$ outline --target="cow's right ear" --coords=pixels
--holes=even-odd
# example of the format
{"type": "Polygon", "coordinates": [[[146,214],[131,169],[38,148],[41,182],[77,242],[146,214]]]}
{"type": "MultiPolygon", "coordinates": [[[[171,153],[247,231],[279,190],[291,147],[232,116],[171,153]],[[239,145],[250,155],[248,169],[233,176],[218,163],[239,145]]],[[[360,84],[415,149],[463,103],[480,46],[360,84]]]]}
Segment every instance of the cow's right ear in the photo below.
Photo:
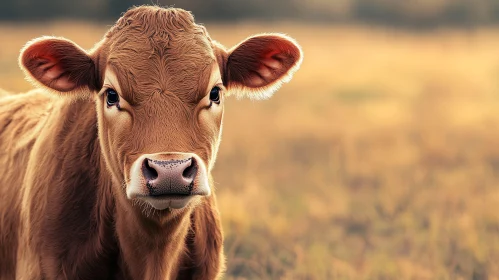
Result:
{"type": "Polygon", "coordinates": [[[22,50],[19,60],[20,65],[30,80],[37,83],[59,92],[63,92],[80,91],[86,89],[94,90],[96,88],[97,80],[96,68],[93,60],[86,51],[74,43],[64,38],[48,37],[41,37],[29,42],[22,50]]]}

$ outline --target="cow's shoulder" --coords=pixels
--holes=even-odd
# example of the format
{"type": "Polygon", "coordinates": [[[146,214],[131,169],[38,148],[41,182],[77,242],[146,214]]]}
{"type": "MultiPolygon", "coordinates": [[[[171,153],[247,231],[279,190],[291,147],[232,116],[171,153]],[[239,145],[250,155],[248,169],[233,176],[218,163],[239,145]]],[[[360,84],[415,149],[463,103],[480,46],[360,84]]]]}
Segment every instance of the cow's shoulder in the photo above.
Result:
{"type": "Polygon", "coordinates": [[[0,229],[7,229],[0,231],[0,279],[12,279],[16,269],[18,238],[18,233],[21,227],[21,214],[22,186],[33,145],[40,133],[43,123],[50,111],[52,96],[40,90],[36,90],[21,94],[13,94],[0,89],[0,166],[3,170],[0,174],[0,196],[3,200],[0,204],[0,229]]]}
{"type": "Polygon", "coordinates": [[[26,93],[16,94],[0,93],[0,149],[11,153],[15,153],[20,149],[26,148],[26,145],[30,146],[40,131],[44,122],[52,109],[54,96],[45,92],[41,89],[37,89],[26,93]]]}

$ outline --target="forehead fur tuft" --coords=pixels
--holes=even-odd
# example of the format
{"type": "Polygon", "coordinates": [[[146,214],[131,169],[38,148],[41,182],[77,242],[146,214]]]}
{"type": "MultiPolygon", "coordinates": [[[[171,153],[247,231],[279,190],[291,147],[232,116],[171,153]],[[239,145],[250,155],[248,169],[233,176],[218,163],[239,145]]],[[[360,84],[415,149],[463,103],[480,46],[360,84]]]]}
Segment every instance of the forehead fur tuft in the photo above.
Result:
{"type": "Polygon", "coordinates": [[[195,24],[193,15],[188,11],[177,8],[164,8],[156,6],[137,6],[129,9],[116,23],[108,32],[106,36],[108,38],[112,37],[124,29],[140,29],[143,33],[152,35],[159,30],[179,30],[190,31],[200,27],[195,24]]]}
{"type": "Polygon", "coordinates": [[[153,93],[171,93],[183,100],[195,100],[200,86],[206,86],[203,81],[207,79],[203,74],[212,64],[215,59],[211,41],[204,27],[195,23],[194,18],[190,12],[175,8],[163,8],[155,6],[140,6],[128,10],[106,34],[107,48],[107,63],[113,67],[120,80],[124,89],[124,94],[132,99],[132,102],[139,102],[153,93]]]}

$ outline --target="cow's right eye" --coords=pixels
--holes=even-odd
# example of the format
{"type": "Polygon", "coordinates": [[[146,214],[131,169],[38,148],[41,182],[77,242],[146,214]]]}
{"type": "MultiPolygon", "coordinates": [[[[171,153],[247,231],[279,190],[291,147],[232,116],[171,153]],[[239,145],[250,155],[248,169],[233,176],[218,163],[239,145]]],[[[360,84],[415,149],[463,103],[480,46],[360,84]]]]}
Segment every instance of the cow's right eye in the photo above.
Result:
{"type": "Polygon", "coordinates": [[[106,90],[106,101],[108,106],[112,106],[117,104],[119,101],[119,96],[117,92],[113,89],[112,90],[111,88],[106,90]]]}

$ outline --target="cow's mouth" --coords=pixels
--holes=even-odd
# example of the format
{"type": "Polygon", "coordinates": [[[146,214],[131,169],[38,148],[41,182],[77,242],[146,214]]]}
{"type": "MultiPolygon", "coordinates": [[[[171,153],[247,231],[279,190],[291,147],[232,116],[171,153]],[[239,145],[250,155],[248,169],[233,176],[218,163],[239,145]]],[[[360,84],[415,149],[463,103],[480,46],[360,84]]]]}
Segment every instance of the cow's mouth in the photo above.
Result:
{"type": "Polygon", "coordinates": [[[191,186],[191,191],[187,193],[179,193],[174,191],[168,192],[152,192],[147,188],[142,188],[148,190],[142,193],[132,193],[128,198],[142,200],[157,210],[163,210],[167,208],[178,209],[184,208],[186,206],[193,200],[200,197],[210,195],[209,191],[203,190],[203,188],[199,188],[195,186],[191,186]]]}
{"type": "Polygon", "coordinates": [[[189,202],[199,196],[193,195],[160,195],[156,196],[146,196],[139,198],[141,199],[157,210],[163,210],[169,208],[175,209],[179,209],[183,208],[189,204],[189,202]]]}
{"type": "Polygon", "coordinates": [[[163,210],[167,208],[175,209],[179,209],[183,208],[189,204],[193,200],[200,197],[208,195],[210,193],[204,192],[195,191],[188,194],[181,194],[173,192],[172,193],[152,194],[151,193],[143,195],[137,194],[132,198],[139,199],[144,201],[155,209],[158,210],[163,210]]]}

